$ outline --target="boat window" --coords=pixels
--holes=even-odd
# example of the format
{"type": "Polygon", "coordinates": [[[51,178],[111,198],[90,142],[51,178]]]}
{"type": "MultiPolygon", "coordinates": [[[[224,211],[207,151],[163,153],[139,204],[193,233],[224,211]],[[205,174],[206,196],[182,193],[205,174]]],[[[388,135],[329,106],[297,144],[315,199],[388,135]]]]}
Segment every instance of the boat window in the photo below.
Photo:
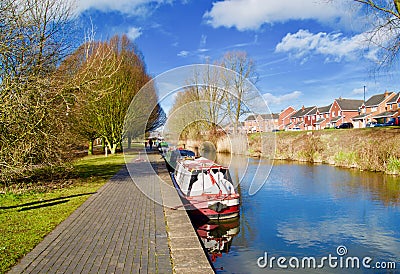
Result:
{"type": "Polygon", "coordinates": [[[198,174],[201,172],[197,170],[193,170],[191,173],[191,176],[188,188],[188,191],[187,195],[190,195],[190,193],[194,183],[195,182],[198,180],[198,174]]]}
{"type": "Polygon", "coordinates": [[[231,179],[230,173],[228,169],[221,169],[221,171],[224,175],[224,179],[229,180],[227,181],[232,182],[232,177],[231,179]]]}

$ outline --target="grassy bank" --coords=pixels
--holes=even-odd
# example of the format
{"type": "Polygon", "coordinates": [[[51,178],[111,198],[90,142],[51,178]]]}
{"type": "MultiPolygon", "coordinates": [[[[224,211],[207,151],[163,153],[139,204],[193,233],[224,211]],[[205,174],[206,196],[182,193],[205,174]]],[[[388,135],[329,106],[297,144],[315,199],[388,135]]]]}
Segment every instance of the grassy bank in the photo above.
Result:
{"type": "Polygon", "coordinates": [[[86,157],[73,163],[73,168],[68,177],[57,181],[26,182],[16,185],[3,186],[0,193],[0,273],[4,273],[12,267],[17,261],[31,250],[50,232],[61,222],[65,219],[87,199],[90,195],[94,193],[113,175],[124,165],[124,156],[120,154],[107,157],[103,156],[96,156],[86,157]]]}
{"type": "Polygon", "coordinates": [[[270,133],[252,134],[249,138],[249,151],[251,155],[279,159],[324,163],[341,167],[356,168],[361,170],[380,171],[389,174],[400,174],[400,148],[398,144],[400,143],[400,128],[366,128],[364,129],[353,129],[309,131],[297,131],[270,133]],[[270,149],[275,142],[275,149],[270,149]]]}

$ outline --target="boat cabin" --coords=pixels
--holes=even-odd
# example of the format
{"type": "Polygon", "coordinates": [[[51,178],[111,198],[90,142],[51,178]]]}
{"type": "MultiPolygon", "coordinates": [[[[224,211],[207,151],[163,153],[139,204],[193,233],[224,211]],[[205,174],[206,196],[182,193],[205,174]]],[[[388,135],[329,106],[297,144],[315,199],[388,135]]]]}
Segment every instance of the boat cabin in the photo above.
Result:
{"type": "Polygon", "coordinates": [[[231,179],[228,168],[214,163],[214,162],[205,158],[199,158],[197,159],[184,159],[178,163],[175,176],[181,190],[184,195],[188,196],[211,195],[226,195],[235,194],[234,188],[231,182],[231,179]]]}

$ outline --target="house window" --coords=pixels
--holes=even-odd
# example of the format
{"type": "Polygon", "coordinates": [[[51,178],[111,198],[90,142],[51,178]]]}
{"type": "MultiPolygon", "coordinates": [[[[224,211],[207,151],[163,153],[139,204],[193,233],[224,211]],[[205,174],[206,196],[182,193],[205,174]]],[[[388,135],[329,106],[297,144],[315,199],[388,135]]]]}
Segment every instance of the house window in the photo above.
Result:
{"type": "Polygon", "coordinates": [[[332,115],[332,117],[335,117],[335,112],[333,110],[332,115]]]}
{"type": "Polygon", "coordinates": [[[400,103],[398,103],[398,108],[400,108],[400,103]]]}
{"type": "Polygon", "coordinates": [[[341,116],[341,111],[338,111],[338,116],[341,116]]]}
{"type": "Polygon", "coordinates": [[[390,109],[392,109],[392,105],[390,103],[389,108],[390,109]]]}
{"type": "Polygon", "coordinates": [[[372,112],[376,112],[377,111],[377,107],[372,107],[371,110],[372,112]]]}

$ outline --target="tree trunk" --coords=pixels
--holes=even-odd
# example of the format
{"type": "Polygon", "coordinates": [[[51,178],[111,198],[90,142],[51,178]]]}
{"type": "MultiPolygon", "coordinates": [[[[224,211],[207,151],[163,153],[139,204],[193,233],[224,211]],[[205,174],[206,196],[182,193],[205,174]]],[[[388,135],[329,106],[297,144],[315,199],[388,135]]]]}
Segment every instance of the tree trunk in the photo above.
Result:
{"type": "Polygon", "coordinates": [[[131,146],[132,138],[129,134],[128,136],[128,149],[131,149],[131,146]]]}
{"type": "Polygon", "coordinates": [[[104,137],[103,136],[101,140],[103,141],[101,141],[102,145],[102,148],[104,152],[107,148],[106,147],[106,141],[104,137]]]}
{"type": "Polygon", "coordinates": [[[88,155],[93,155],[93,140],[91,139],[89,140],[88,155]]]}
{"type": "Polygon", "coordinates": [[[116,150],[117,146],[116,144],[111,144],[110,147],[110,151],[112,155],[116,154],[116,150]]]}
{"type": "Polygon", "coordinates": [[[109,148],[111,154],[113,155],[116,154],[117,144],[116,144],[112,141],[110,141],[106,138],[105,140],[107,144],[106,147],[106,151],[108,147],[108,150],[109,148]]]}

